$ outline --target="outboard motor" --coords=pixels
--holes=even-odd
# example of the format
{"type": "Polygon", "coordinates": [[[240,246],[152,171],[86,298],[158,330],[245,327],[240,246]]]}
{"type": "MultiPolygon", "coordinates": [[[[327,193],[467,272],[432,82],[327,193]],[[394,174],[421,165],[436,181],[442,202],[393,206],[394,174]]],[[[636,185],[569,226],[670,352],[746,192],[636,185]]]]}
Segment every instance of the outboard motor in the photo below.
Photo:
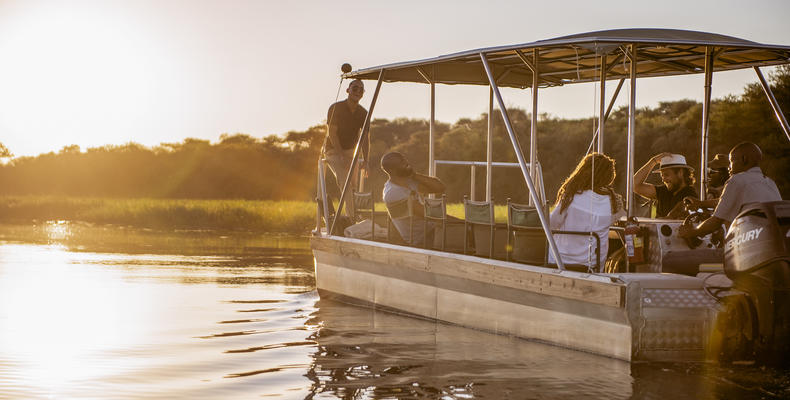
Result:
{"type": "Polygon", "coordinates": [[[733,282],[735,289],[745,294],[740,296],[733,296],[726,302],[728,319],[738,328],[738,346],[742,352],[745,345],[749,348],[758,362],[774,365],[790,363],[790,201],[751,203],[744,206],[729,228],[725,239],[724,262],[724,272],[733,282]]]}

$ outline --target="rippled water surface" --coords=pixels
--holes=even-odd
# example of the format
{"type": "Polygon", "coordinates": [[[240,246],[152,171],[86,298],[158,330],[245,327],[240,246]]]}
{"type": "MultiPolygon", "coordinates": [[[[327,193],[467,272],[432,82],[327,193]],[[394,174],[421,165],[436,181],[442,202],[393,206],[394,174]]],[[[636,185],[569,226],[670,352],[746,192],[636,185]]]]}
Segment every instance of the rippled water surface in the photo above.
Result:
{"type": "Polygon", "coordinates": [[[319,299],[314,287],[312,255],[306,238],[208,232],[160,232],[48,222],[37,226],[0,226],[0,398],[304,398],[327,399],[432,398],[461,399],[484,398],[790,398],[790,373],[746,365],[723,367],[695,364],[633,364],[541,344],[319,299]]]}

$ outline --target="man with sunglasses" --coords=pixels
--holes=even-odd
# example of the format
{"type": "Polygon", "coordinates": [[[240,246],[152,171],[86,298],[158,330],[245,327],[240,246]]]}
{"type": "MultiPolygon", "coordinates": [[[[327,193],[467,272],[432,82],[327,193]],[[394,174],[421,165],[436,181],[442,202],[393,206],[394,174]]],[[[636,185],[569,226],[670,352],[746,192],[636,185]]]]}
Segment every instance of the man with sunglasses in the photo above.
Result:
{"type": "Polygon", "coordinates": [[[729,162],[727,154],[716,154],[713,160],[708,162],[708,168],[706,180],[706,200],[700,200],[695,197],[685,197],[684,202],[690,209],[707,208],[715,208],[717,204],[726,183],[730,176],[729,171],[729,162]]]}
{"type": "MultiPolygon", "coordinates": [[[[348,95],[346,100],[339,101],[330,106],[327,113],[328,134],[325,143],[324,153],[330,168],[335,176],[339,189],[342,190],[352,162],[354,150],[367,116],[367,110],[359,104],[364,92],[364,85],[361,80],[357,79],[350,82],[346,91],[348,95]]],[[[367,137],[360,145],[362,166],[367,172],[367,164],[369,149],[369,140],[367,137]]],[[[357,174],[353,174],[350,188],[356,188],[358,183],[357,174]]],[[[346,215],[353,216],[353,205],[346,208],[346,215]]]]}

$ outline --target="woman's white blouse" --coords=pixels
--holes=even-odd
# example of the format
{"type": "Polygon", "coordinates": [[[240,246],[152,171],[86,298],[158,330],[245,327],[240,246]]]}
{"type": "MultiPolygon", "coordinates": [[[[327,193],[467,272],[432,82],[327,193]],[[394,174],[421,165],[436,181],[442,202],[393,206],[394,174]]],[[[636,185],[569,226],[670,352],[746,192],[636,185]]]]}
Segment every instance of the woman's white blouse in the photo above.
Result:
{"type": "MultiPolygon", "coordinates": [[[[621,209],[616,213],[612,215],[610,197],[606,195],[601,195],[591,190],[586,190],[580,194],[576,194],[567,209],[560,213],[558,205],[550,214],[550,225],[552,230],[559,230],[589,232],[596,232],[600,240],[601,249],[600,253],[602,266],[606,258],[608,250],[608,234],[610,225],[626,213],[621,209]]],[[[595,266],[595,239],[589,236],[554,234],[554,238],[564,264],[579,264],[591,266],[595,266]]],[[[550,251],[549,252],[548,263],[557,263],[550,251]]]]}

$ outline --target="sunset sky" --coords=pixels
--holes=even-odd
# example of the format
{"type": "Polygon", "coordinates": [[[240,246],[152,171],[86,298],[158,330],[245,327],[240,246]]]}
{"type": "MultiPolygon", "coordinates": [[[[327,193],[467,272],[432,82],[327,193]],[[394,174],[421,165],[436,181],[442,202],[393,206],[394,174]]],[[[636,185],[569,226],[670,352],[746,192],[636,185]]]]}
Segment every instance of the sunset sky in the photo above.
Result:
{"type": "MultiPolygon", "coordinates": [[[[74,144],[83,148],[134,141],[146,145],[180,141],[190,136],[216,141],[221,133],[246,133],[257,137],[305,128],[323,122],[327,106],[335,99],[341,63],[348,62],[357,68],[440,55],[480,47],[527,42],[569,34],[607,29],[638,27],[673,28],[714,32],[765,43],[790,44],[790,2],[785,0],[745,1],[607,1],[561,1],[533,3],[526,1],[207,1],[201,0],[67,1],[0,0],[0,140],[16,156],[40,154],[74,144]]],[[[429,117],[428,86],[416,85],[384,85],[374,117],[429,117]]],[[[589,84],[540,91],[540,110],[561,117],[586,117],[594,114],[595,88],[589,84]]],[[[450,123],[463,116],[475,117],[487,109],[487,88],[437,87],[437,119],[450,123]]],[[[638,106],[652,106],[659,101],[702,97],[702,75],[660,80],[639,80],[638,106]]],[[[746,83],[756,81],[752,70],[716,74],[713,79],[714,97],[740,93],[746,83]]],[[[531,108],[529,90],[505,90],[503,94],[508,105],[531,108]]],[[[373,92],[369,90],[362,102],[367,105],[373,92]]]]}

